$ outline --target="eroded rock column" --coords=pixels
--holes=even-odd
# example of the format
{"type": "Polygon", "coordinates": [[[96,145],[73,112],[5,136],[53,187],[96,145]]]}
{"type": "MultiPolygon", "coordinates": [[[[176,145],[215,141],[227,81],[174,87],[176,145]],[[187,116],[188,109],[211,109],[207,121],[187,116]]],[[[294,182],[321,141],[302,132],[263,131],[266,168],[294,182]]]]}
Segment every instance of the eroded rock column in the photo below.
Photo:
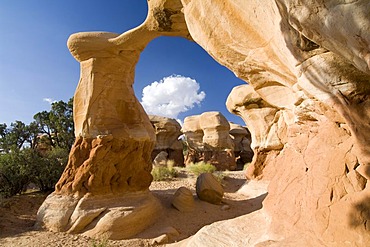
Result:
{"type": "MultiPolygon", "coordinates": [[[[264,138],[275,132],[280,142],[280,150],[265,150],[268,156],[273,155],[274,159],[264,159],[263,176],[269,166],[276,172],[271,176],[267,196],[263,204],[263,211],[269,215],[271,222],[267,235],[269,240],[260,246],[367,246],[370,242],[369,225],[370,199],[370,124],[370,74],[369,70],[370,38],[370,10],[368,1],[344,1],[292,0],[260,1],[202,0],[183,0],[185,17],[193,39],[218,61],[248,83],[258,97],[251,95],[240,101],[241,104],[234,108],[245,109],[246,117],[264,118],[268,116],[264,138]],[[259,109],[259,102],[252,102],[259,98],[268,103],[262,109],[268,108],[269,113],[259,109]],[[249,115],[250,108],[256,110],[255,114],[249,115]]],[[[251,122],[246,120],[247,125],[251,128],[251,122]]]]}
{"type": "Polygon", "coordinates": [[[96,32],[73,34],[68,41],[68,47],[75,59],[80,62],[81,68],[80,80],[74,96],[74,119],[76,140],[70,153],[68,164],[57,185],[55,192],[50,194],[38,211],[37,220],[38,225],[52,231],[64,231],[98,238],[103,236],[112,239],[121,239],[133,236],[152,224],[161,213],[160,203],[151,194],[148,189],[152,180],[151,171],[151,155],[155,142],[155,133],[147,115],[136,98],[132,86],[134,79],[135,67],[143,50],[151,40],[161,35],[189,36],[181,11],[181,1],[151,0],[149,4],[148,16],[143,24],[121,35],[112,33],[96,32]]]}
{"type": "Polygon", "coordinates": [[[182,142],[178,138],[182,135],[181,128],[180,124],[174,119],[159,116],[149,115],[150,121],[154,128],[156,136],[156,143],[153,151],[151,157],[153,161],[160,152],[166,152],[168,156],[167,155],[167,160],[172,160],[176,166],[184,166],[183,146],[182,142]]]}
{"type": "Polygon", "coordinates": [[[281,115],[282,111],[278,108],[264,101],[254,90],[250,85],[241,85],[234,88],[229,95],[226,104],[227,108],[230,112],[239,116],[245,121],[251,133],[251,147],[254,153],[253,159],[246,171],[246,176],[250,179],[260,178],[270,179],[274,176],[275,172],[269,161],[275,158],[283,147],[283,143],[287,141],[281,133],[285,133],[283,129],[286,124],[284,119],[281,115]]]}
{"type": "Polygon", "coordinates": [[[243,126],[230,122],[230,129],[229,133],[233,140],[234,144],[234,151],[237,164],[238,170],[242,170],[246,164],[247,163],[251,162],[253,157],[253,151],[251,148],[251,135],[249,131],[245,125],[243,128],[243,126]]]}
{"type": "Polygon", "coordinates": [[[188,164],[202,161],[210,163],[220,170],[235,170],[236,166],[234,150],[234,143],[229,135],[230,125],[226,118],[219,112],[205,112],[200,115],[190,116],[184,119],[184,124],[182,130],[186,137],[188,145],[188,152],[184,162],[188,164]]]}

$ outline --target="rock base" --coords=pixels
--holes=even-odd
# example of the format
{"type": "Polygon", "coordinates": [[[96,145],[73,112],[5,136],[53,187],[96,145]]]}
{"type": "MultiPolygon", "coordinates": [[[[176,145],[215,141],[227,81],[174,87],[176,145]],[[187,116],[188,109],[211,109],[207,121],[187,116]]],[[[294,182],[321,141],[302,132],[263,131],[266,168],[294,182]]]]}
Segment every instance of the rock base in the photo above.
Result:
{"type": "Polygon", "coordinates": [[[81,234],[85,236],[96,238],[104,237],[105,238],[116,240],[129,238],[139,233],[154,223],[156,219],[160,216],[161,208],[160,202],[149,192],[140,192],[136,193],[130,193],[119,196],[115,195],[95,196],[86,195],[80,199],[72,196],[60,195],[53,193],[48,196],[38,211],[36,227],[45,229],[56,232],[64,231],[64,232],[81,234]]]}

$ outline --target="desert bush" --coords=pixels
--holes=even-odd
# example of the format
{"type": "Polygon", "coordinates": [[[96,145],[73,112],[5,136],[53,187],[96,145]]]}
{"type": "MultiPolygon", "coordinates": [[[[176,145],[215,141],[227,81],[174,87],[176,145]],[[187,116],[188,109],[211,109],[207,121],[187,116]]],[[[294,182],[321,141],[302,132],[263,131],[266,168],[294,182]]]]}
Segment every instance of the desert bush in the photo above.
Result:
{"type": "Polygon", "coordinates": [[[32,169],[27,162],[27,155],[23,152],[18,151],[14,151],[9,153],[0,155],[0,197],[10,197],[25,191],[28,185],[31,181],[30,173],[32,172],[32,169]]]}
{"type": "Polygon", "coordinates": [[[225,171],[217,171],[213,172],[213,174],[220,183],[224,183],[225,178],[227,178],[227,175],[223,172],[225,171]]]}
{"type": "Polygon", "coordinates": [[[59,179],[68,161],[68,150],[61,148],[56,147],[49,151],[42,156],[40,158],[38,162],[34,164],[34,172],[32,175],[32,182],[42,191],[51,191],[59,179]]]}
{"type": "Polygon", "coordinates": [[[216,171],[216,167],[209,163],[207,163],[203,161],[195,163],[192,163],[189,165],[187,167],[188,170],[197,176],[198,176],[203,173],[212,173],[216,171]]]}
{"type": "Polygon", "coordinates": [[[10,197],[25,191],[30,183],[34,183],[41,191],[49,191],[53,189],[63,171],[68,159],[68,150],[60,148],[54,148],[47,152],[42,154],[35,150],[30,148],[25,148],[21,150],[14,150],[8,153],[0,154],[0,197],[10,197]]]}
{"type": "Polygon", "coordinates": [[[175,177],[177,177],[177,171],[174,167],[174,161],[172,160],[168,160],[166,164],[166,166],[154,166],[151,173],[154,181],[162,181],[174,178],[175,177]]]}
{"type": "Polygon", "coordinates": [[[101,239],[97,240],[94,239],[92,243],[92,247],[109,247],[108,237],[104,237],[106,236],[102,237],[101,239]]]}
{"type": "Polygon", "coordinates": [[[247,162],[249,163],[245,163],[243,167],[243,170],[246,170],[251,163],[252,162],[247,162]]]}

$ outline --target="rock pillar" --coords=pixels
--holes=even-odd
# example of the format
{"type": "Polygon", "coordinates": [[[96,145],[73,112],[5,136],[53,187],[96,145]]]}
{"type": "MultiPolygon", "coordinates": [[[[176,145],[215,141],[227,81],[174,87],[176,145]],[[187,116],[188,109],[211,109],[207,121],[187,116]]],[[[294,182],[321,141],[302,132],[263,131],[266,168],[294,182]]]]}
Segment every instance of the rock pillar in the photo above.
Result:
{"type": "Polygon", "coordinates": [[[219,170],[235,170],[236,166],[234,150],[234,144],[229,134],[230,127],[229,123],[223,115],[219,112],[205,112],[200,115],[192,116],[185,118],[183,128],[182,130],[186,137],[188,145],[188,152],[185,160],[186,164],[194,163],[201,161],[208,162],[215,166],[219,170]]]}
{"type": "Polygon", "coordinates": [[[155,142],[155,133],[148,117],[134,94],[133,87],[135,68],[141,52],[151,40],[161,35],[172,35],[189,37],[181,10],[182,6],[180,1],[152,0],[149,4],[148,16],[143,24],[120,35],[106,32],[93,32],[73,34],[68,41],[68,48],[80,65],[81,69],[80,80],[74,96],[74,119],[76,140],[71,150],[68,164],[57,185],[55,192],[48,196],[38,212],[37,225],[53,231],[65,231],[71,233],[79,233],[92,237],[107,237],[111,239],[119,239],[128,238],[138,233],[154,222],[160,214],[161,209],[160,204],[148,190],[152,180],[151,171],[151,155],[155,142]]]}
{"type": "Polygon", "coordinates": [[[153,161],[157,156],[160,152],[166,152],[168,156],[165,159],[174,161],[174,166],[184,166],[184,162],[183,147],[182,141],[178,139],[182,134],[181,129],[181,125],[174,119],[159,116],[149,115],[150,121],[154,128],[156,136],[156,143],[153,151],[151,156],[153,161]]]}

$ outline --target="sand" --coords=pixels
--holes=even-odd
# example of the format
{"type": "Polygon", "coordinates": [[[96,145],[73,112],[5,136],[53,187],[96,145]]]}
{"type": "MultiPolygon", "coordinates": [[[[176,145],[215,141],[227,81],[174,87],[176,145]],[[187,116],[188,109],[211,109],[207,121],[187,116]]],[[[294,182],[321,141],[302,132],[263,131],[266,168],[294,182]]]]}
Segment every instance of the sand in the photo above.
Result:
{"type": "Polygon", "coordinates": [[[241,191],[238,190],[246,183],[243,171],[223,172],[224,178],[222,182],[225,190],[224,199],[222,205],[215,205],[201,201],[196,197],[195,188],[196,177],[189,175],[185,171],[181,171],[178,177],[170,181],[153,182],[150,188],[152,192],[161,202],[163,206],[163,212],[156,223],[146,230],[131,239],[127,240],[114,241],[102,239],[94,239],[82,236],[63,233],[56,233],[45,231],[38,231],[34,230],[33,226],[35,222],[37,210],[47,195],[38,192],[28,193],[6,199],[0,200],[0,246],[61,246],[65,247],[76,246],[97,246],[103,242],[106,246],[156,246],[154,240],[166,232],[175,232],[170,235],[169,243],[177,242],[185,239],[193,235],[203,227],[214,222],[230,219],[253,212],[257,210],[261,209],[264,196],[265,185],[252,192],[245,189],[245,185],[241,191]],[[186,187],[192,191],[195,199],[195,206],[193,211],[189,212],[180,212],[171,205],[173,195],[180,186],[186,187]]]}

